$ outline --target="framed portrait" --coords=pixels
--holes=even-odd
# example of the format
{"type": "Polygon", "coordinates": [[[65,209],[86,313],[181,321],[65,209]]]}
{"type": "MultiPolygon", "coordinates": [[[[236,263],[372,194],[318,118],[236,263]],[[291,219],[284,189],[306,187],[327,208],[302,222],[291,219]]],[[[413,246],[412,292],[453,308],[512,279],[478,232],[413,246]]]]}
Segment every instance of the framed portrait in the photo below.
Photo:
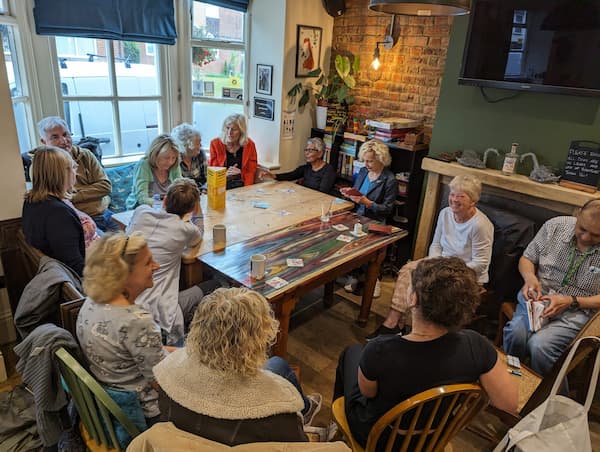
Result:
{"type": "Polygon", "coordinates": [[[274,99],[263,98],[259,97],[254,97],[254,117],[260,118],[272,121],[274,121],[274,99]]]}
{"type": "Polygon", "coordinates": [[[296,65],[295,77],[308,77],[309,72],[313,71],[319,67],[322,35],[322,29],[323,28],[303,25],[297,25],[297,32],[296,65]]]}
{"type": "Polygon", "coordinates": [[[256,92],[259,94],[272,95],[272,78],[273,66],[269,65],[257,64],[257,79],[256,92]]]}

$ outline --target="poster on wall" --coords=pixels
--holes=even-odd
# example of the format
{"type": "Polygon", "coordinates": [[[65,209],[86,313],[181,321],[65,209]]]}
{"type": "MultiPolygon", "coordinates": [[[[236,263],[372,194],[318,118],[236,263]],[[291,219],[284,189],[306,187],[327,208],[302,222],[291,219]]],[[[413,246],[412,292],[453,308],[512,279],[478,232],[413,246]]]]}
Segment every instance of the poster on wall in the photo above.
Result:
{"type": "Polygon", "coordinates": [[[290,112],[286,111],[282,111],[282,126],[283,124],[282,137],[281,135],[282,140],[293,140],[295,133],[295,111],[290,112]]]}
{"type": "Polygon", "coordinates": [[[274,121],[274,99],[270,99],[257,97],[254,97],[254,117],[274,121]]]}
{"type": "Polygon", "coordinates": [[[297,32],[296,65],[295,77],[308,77],[310,72],[318,68],[319,66],[321,45],[322,29],[323,28],[303,25],[297,25],[297,32]]]}

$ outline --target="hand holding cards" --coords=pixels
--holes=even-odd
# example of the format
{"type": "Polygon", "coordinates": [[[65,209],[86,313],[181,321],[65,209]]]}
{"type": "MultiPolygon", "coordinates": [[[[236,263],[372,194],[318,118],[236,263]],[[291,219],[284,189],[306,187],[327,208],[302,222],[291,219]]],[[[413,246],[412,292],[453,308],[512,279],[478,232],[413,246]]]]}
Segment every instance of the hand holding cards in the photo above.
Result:
{"type": "Polygon", "coordinates": [[[350,187],[346,187],[348,188],[341,188],[340,191],[343,195],[347,197],[354,196],[358,196],[360,197],[364,195],[357,189],[350,187]]]}

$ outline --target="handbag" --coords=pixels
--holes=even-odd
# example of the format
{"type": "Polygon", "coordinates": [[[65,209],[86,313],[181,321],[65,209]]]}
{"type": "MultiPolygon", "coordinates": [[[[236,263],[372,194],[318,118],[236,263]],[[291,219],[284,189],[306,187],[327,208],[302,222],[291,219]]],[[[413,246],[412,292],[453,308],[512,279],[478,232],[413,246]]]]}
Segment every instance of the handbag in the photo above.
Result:
{"type": "Polygon", "coordinates": [[[568,452],[566,451],[592,452],[588,421],[588,412],[594,396],[600,365],[600,351],[597,354],[584,406],[565,396],[557,395],[558,391],[576,351],[582,340],[589,339],[600,342],[600,338],[589,336],[580,339],[573,345],[563,364],[547,399],[539,406],[528,414],[512,428],[508,432],[501,442],[495,447],[494,452],[509,451],[536,452],[545,451],[568,452]]]}

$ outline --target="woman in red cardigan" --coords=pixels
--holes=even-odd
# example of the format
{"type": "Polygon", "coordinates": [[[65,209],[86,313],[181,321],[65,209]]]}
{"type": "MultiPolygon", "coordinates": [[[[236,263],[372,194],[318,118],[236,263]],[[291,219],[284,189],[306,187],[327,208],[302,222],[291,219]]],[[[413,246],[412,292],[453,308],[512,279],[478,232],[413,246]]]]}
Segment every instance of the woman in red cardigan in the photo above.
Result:
{"type": "Polygon", "coordinates": [[[214,166],[227,167],[227,189],[250,185],[254,183],[257,166],[257,154],[255,144],[247,135],[246,118],[240,114],[234,114],[225,118],[223,125],[221,136],[212,140],[210,144],[210,154],[209,165],[214,166]]]}

